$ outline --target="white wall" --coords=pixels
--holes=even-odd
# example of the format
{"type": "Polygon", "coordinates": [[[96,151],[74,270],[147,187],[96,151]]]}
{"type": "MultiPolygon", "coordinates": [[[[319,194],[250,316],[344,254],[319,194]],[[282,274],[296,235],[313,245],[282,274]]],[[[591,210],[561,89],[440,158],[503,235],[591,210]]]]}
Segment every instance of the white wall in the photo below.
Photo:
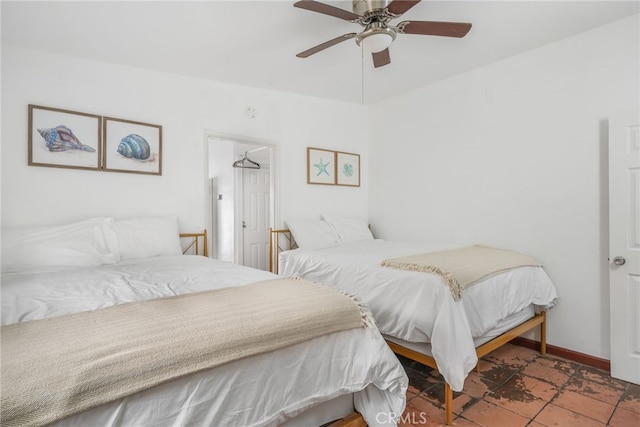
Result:
{"type": "Polygon", "coordinates": [[[324,210],[348,212],[363,216],[367,214],[367,185],[357,188],[339,188],[306,184],[306,147],[310,146],[356,152],[367,158],[367,136],[362,130],[367,112],[358,105],[224,84],[204,80],[3,46],[2,55],[2,227],[56,224],[99,215],[119,217],[173,213],[179,216],[181,229],[188,232],[206,225],[207,183],[206,131],[234,134],[273,142],[277,147],[280,172],[278,179],[280,198],[279,221],[295,216],[310,217],[324,210]],[[27,104],[48,106],[163,125],[163,176],[152,176],[27,166],[27,104]],[[244,112],[249,105],[257,111],[255,119],[248,118],[244,112]]]}
{"type": "Polygon", "coordinates": [[[447,244],[481,243],[509,248],[532,254],[541,260],[558,287],[560,296],[558,306],[549,312],[548,338],[550,343],[602,358],[609,358],[608,242],[607,225],[607,118],[616,112],[639,107],[639,16],[635,16],[450,79],[370,107],[370,217],[376,236],[388,239],[430,239],[447,244]]]}
{"type": "Polygon", "coordinates": [[[211,189],[212,203],[212,217],[216,220],[210,222],[211,225],[206,227],[210,230],[213,241],[212,246],[214,250],[214,257],[220,260],[234,262],[234,249],[235,197],[236,191],[235,172],[231,165],[236,159],[234,153],[234,142],[230,140],[223,140],[211,139],[208,141],[209,175],[216,187],[211,189]]]}

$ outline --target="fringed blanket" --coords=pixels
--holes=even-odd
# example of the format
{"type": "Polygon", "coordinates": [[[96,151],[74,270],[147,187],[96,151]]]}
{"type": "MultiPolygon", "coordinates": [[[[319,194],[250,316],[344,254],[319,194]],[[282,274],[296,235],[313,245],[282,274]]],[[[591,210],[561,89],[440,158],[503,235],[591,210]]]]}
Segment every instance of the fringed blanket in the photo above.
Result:
{"type": "Polygon", "coordinates": [[[463,290],[482,279],[497,273],[524,266],[540,266],[539,262],[534,258],[530,256],[507,250],[477,245],[458,249],[434,252],[411,256],[384,260],[381,265],[397,269],[435,273],[441,275],[450,287],[453,297],[457,300],[461,297],[463,290]]]}
{"type": "Polygon", "coordinates": [[[2,427],[47,424],[79,412],[126,396],[176,378],[207,369],[238,359],[282,348],[326,334],[365,326],[367,319],[366,311],[353,299],[331,288],[305,280],[292,278],[259,282],[249,285],[146,301],[129,303],[93,311],[15,324],[2,327],[2,388],[1,393],[2,427]]]}

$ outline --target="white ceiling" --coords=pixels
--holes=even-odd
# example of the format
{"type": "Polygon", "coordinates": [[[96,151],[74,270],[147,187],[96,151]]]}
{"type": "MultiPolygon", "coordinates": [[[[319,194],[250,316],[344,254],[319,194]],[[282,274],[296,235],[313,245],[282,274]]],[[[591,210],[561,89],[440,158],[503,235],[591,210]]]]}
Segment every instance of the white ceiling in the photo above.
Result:
{"type": "MultiPolygon", "coordinates": [[[[374,70],[369,56],[364,58],[354,40],[349,40],[305,59],[296,58],[297,53],[343,34],[360,31],[361,26],[336,18],[293,7],[294,1],[237,1],[139,1],[135,2],[95,1],[58,2],[2,1],[2,44],[45,51],[255,87],[358,103],[369,104],[576,34],[640,12],[640,1],[632,1],[440,1],[424,0],[391,24],[406,20],[472,22],[473,28],[463,39],[400,34],[391,47],[392,64],[374,70]]],[[[350,10],[351,1],[324,1],[328,4],[350,10]]]]}

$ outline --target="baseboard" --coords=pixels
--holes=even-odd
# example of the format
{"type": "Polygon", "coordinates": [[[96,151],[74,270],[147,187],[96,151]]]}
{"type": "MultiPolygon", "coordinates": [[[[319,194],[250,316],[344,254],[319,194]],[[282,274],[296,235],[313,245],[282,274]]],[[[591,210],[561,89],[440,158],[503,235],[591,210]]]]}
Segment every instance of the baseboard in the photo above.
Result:
{"type": "MultiPolygon", "coordinates": [[[[563,348],[547,344],[546,348],[548,354],[557,356],[582,364],[590,366],[610,372],[610,361],[563,348]]],[[[518,337],[511,341],[512,344],[536,350],[540,350],[540,342],[526,338],[518,337]]]]}

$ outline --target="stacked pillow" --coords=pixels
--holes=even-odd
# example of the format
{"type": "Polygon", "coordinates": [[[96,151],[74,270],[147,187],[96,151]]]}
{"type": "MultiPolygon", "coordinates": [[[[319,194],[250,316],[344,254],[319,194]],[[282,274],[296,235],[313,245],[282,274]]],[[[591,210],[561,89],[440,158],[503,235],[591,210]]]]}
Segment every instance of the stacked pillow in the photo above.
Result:
{"type": "Polygon", "coordinates": [[[114,221],[113,228],[118,240],[121,259],[140,258],[180,254],[182,253],[180,242],[177,219],[173,216],[167,216],[163,217],[148,217],[114,221]]]}
{"type": "Polygon", "coordinates": [[[359,219],[327,214],[322,214],[322,218],[331,225],[334,230],[339,242],[342,243],[346,243],[369,240],[373,240],[374,239],[367,223],[359,219]]]}
{"type": "Polygon", "coordinates": [[[334,246],[339,242],[334,230],[328,222],[320,220],[301,219],[303,220],[291,220],[287,221],[287,225],[292,234],[295,241],[300,248],[321,248],[334,246]]]}
{"type": "Polygon", "coordinates": [[[54,267],[91,267],[106,264],[112,264],[124,259],[169,255],[182,253],[180,243],[177,219],[174,215],[163,217],[147,217],[123,220],[115,220],[111,218],[94,218],[62,226],[2,230],[2,272],[15,272],[54,267]]]}
{"type": "Polygon", "coordinates": [[[292,234],[295,241],[300,248],[322,248],[334,246],[340,244],[374,239],[367,223],[362,220],[338,215],[322,214],[322,219],[312,219],[288,220],[287,225],[292,234]]]}

